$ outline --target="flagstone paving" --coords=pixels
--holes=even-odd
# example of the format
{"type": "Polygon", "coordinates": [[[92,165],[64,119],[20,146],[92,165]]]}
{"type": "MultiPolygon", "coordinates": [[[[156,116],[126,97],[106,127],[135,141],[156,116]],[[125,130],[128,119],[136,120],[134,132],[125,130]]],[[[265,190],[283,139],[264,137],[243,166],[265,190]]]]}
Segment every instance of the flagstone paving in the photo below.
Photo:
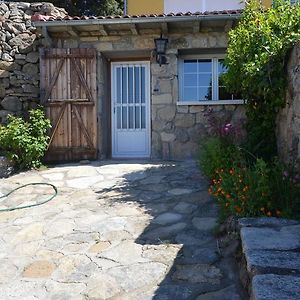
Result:
{"type": "MultiPolygon", "coordinates": [[[[23,184],[34,182],[52,183],[58,187],[58,195],[53,201],[37,207],[9,212],[0,212],[0,299],[51,299],[55,300],[74,299],[91,300],[102,299],[159,300],[172,299],[176,300],[203,299],[241,300],[246,299],[238,281],[238,273],[232,256],[223,257],[213,234],[217,219],[217,210],[212,200],[207,193],[207,183],[198,170],[195,162],[127,162],[107,161],[83,165],[64,165],[53,167],[43,171],[31,171],[0,180],[0,195],[23,184]]],[[[52,192],[51,187],[33,186],[17,191],[0,203],[0,208],[35,203],[47,198],[52,192]]]]}

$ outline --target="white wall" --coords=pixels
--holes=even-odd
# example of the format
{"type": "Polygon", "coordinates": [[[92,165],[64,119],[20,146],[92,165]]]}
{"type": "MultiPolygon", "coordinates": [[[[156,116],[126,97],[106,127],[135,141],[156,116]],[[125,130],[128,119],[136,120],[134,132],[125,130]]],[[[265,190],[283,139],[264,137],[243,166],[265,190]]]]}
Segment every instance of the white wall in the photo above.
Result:
{"type": "Polygon", "coordinates": [[[205,6],[204,9],[205,11],[224,10],[229,10],[240,9],[244,8],[245,4],[246,3],[241,3],[241,1],[239,0],[202,0],[202,2],[205,2],[205,6]]]}
{"type": "Polygon", "coordinates": [[[244,7],[244,3],[241,3],[241,0],[164,0],[164,12],[166,13],[175,12],[173,13],[183,12],[183,13],[187,12],[191,12],[193,13],[199,11],[201,12],[208,11],[223,10],[240,9],[244,7]]]}

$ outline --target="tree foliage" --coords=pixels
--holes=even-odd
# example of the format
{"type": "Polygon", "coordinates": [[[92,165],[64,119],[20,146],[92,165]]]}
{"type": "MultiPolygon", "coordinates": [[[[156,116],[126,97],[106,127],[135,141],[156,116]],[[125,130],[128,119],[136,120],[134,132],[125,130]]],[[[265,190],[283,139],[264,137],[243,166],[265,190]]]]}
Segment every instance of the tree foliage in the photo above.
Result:
{"type": "MultiPolygon", "coordinates": [[[[47,2],[52,2],[55,6],[65,8],[70,15],[94,15],[98,16],[103,15],[123,15],[123,0],[47,0],[47,2]]],[[[31,0],[30,2],[41,2],[39,1],[31,0]]]]}
{"type": "Polygon", "coordinates": [[[273,2],[273,7],[265,11],[258,1],[251,1],[243,13],[242,17],[237,27],[230,32],[229,45],[227,55],[225,62],[228,68],[228,72],[225,76],[225,80],[227,85],[233,93],[240,94],[246,100],[248,143],[250,150],[259,156],[265,157],[271,157],[276,151],[275,124],[277,112],[285,103],[286,77],[286,73],[285,69],[289,51],[300,38],[300,4],[291,5],[290,1],[278,0],[273,2]]]}

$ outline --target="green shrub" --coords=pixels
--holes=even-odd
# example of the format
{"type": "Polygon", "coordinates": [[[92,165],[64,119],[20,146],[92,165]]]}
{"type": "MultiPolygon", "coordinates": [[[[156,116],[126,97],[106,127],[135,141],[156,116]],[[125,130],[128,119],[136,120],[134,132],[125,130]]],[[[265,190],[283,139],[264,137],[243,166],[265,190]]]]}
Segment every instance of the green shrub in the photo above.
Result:
{"type": "Polygon", "coordinates": [[[50,122],[45,116],[44,111],[41,108],[29,111],[29,118],[28,122],[24,121],[21,117],[9,116],[7,126],[0,126],[0,146],[5,152],[8,158],[15,162],[16,166],[21,169],[28,168],[38,168],[41,164],[41,160],[43,157],[47,148],[49,138],[47,135],[47,130],[51,127],[50,122]]]}
{"type": "Polygon", "coordinates": [[[297,168],[289,169],[291,172],[285,171],[288,168],[279,162],[268,163],[261,159],[257,159],[254,164],[250,164],[244,159],[243,161],[236,159],[231,168],[227,169],[219,168],[215,170],[214,177],[212,177],[209,191],[217,200],[221,210],[221,214],[222,218],[226,217],[230,215],[253,217],[261,216],[290,217],[294,217],[298,218],[300,214],[299,202],[300,194],[300,174],[300,167],[298,173],[294,170],[297,168]]]}
{"type": "Polygon", "coordinates": [[[279,109],[285,105],[286,77],[286,61],[290,50],[300,38],[300,3],[291,5],[290,1],[280,0],[275,0],[271,9],[265,10],[259,3],[259,1],[251,1],[246,7],[237,27],[230,32],[229,43],[225,63],[228,68],[228,72],[224,75],[225,85],[230,88],[231,92],[242,95],[243,99],[247,100],[245,105],[247,114],[247,122],[246,126],[248,135],[248,147],[255,155],[271,161],[276,152],[276,143],[275,132],[276,124],[275,120],[279,109]]]}
{"type": "Polygon", "coordinates": [[[216,136],[214,137],[210,137],[205,140],[202,144],[200,148],[199,157],[199,164],[201,169],[207,177],[211,178],[214,176],[216,169],[229,169],[237,158],[240,157],[240,152],[237,146],[231,143],[226,140],[216,136]]]}

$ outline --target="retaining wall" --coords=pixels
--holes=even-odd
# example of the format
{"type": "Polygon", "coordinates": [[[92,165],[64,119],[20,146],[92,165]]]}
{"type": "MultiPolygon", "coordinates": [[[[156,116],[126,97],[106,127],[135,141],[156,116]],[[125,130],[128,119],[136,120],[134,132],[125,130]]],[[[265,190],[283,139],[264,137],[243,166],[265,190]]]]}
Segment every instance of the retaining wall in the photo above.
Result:
{"type": "Polygon", "coordinates": [[[277,122],[277,139],[279,154],[282,159],[286,162],[293,160],[300,157],[300,42],[294,47],[291,53],[287,67],[287,74],[288,86],[286,94],[286,105],[284,109],[282,109],[278,115],[277,122]]]}
{"type": "Polygon", "coordinates": [[[36,33],[36,29],[32,26],[31,17],[35,14],[40,14],[54,16],[66,16],[65,10],[53,6],[53,4],[47,3],[6,2],[1,2],[0,5],[0,123],[6,123],[8,113],[18,115],[36,105],[39,101],[39,55],[38,48],[42,45],[43,39],[36,33]]]}

